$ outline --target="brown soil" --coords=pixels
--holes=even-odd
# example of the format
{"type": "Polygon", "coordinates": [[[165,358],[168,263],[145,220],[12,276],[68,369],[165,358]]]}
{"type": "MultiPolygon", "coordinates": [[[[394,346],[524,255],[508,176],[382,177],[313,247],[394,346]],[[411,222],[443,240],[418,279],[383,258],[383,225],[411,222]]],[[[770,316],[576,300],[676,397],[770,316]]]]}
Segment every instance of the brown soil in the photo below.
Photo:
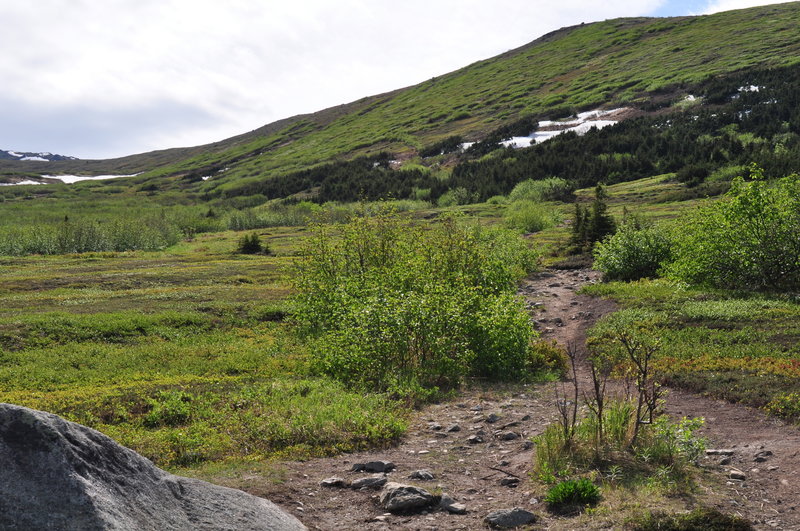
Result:
{"type": "MultiPolygon", "coordinates": [[[[534,528],[571,527],[564,520],[547,515],[541,502],[545,488],[529,479],[534,455],[529,440],[557,418],[553,403],[555,384],[519,385],[474,385],[449,402],[427,406],[416,414],[404,439],[394,448],[301,462],[281,463],[285,480],[276,485],[258,477],[249,478],[244,490],[271,499],[305,523],[312,530],[388,529],[453,530],[486,529],[483,519],[492,510],[520,507],[536,513],[541,518],[534,528]],[[350,471],[354,463],[391,460],[397,468],[387,476],[390,481],[415,484],[435,493],[446,493],[467,507],[467,515],[454,515],[438,509],[408,516],[386,515],[377,503],[378,491],[320,487],[319,481],[335,475],[351,481],[364,473],[350,471]],[[433,481],[409,480],[409,473],[424,468],[436,475],[433,481]],[[517,487],[501,485],[501,479],[519,479],[517,487]],[[467,438],[477,434],[485,442],[469,443],[467,438]],[[507,441],[502,438],[508,431],[519,436],[507,441]],[[446,431],[452,424],[458,424],[460,432],[446,431]],[[487,422],[492,413],[500,418],[494,423],[487,422]]],[[[708,483],[696,498],[748,519],[759,529],[800,529],[800,431],[752,409],[670,389],[665,409],[673,416],[705,417],[703,435],[709,439],[709,448],[734,450],[730,465],[719,465],[722,456],[711,455],[702,462],[708,483]],[[745,481],[726,480],[732,465],[748,475],[745,481]],[[757,452],[772,451],[764,462],[753,462],[757,452]]],[[[585,343],[586,331],[598,318],[616,309],[613,302],[576,294],[576,290],[588,282],[597,282],[598,273],[586,270],[562,271],[553,269],[525,281],[520,290],[526,299],[543,337],[580,346],[585,343]]],[[[585,386],[585,373],[578,380],[585,386]]]]}

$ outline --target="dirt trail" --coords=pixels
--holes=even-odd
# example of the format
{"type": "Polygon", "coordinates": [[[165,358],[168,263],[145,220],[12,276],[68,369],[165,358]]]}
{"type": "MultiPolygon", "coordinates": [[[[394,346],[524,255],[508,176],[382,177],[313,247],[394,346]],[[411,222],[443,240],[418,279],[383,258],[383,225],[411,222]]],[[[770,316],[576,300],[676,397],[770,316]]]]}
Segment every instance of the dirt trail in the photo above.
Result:
{"type": "MultiPolygon", "coordinates": [[[[269,498],[302,520],[311,530],[376,529],[462,530],[485,529],[483,518],[492,510],[520,507],[543,517],[534,527],[546,529],[556,522],[548,516],[541,501],[545,491],[529,481],[534,451],[529,440],[557,418],[553,403],[554,384],[477,387],[465,391],[454,401],[428,406],[417,414],[401,444],[393,448],[301,462],[283,463],[286,480],[276,485],[254,477],[246,491],[269,498]],[[396,466],[387,480],[417,485],[437,493],[446,493],[467,507],[466,515],[454,515],[438,509],[414,515],[400,516],[387,514],[376,504],[379,491],[321,487],[319,481],[335,475],[350,481],[365,475],[351,470],[353,464],[378,460],[392,461],[396,466]],[[429,469],[435,479],[426,481],[408,479],[412,471],[429,469]]],[[[712,456],[703,461],[717,486],[709,501],[725,512],[736,512],[754,522],[758,529],[800,529],[800,431],[751,409],[672,390],[667,397],[667,412],[676,416],[706,417],[703,435],[711,441],[709,447],[734,450],[729,466],[717,464],[725,456],[712,456]],[[725,480],[732,465],[746,473],[746,481],[725,480]],[[757,452],[772,452],[761,462],[754,462],[757,452]]],[[[584,345],[587,329],[600,317],[616,309],[612,302],[576,294],[577,290],[586,283],[599,281],[598,273],[586,270],[566,271],[551,270],[524,281],[519,291],[524,294],[542,336],[566,344],[584,345]]]]}

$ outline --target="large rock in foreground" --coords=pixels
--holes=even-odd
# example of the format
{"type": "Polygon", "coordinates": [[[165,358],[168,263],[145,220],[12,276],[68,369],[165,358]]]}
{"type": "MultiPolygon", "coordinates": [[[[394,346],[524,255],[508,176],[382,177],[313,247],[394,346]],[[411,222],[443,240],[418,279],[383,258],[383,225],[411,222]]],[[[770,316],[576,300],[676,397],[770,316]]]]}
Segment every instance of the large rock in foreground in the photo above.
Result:
{"type": "Polygon", "coordinates": [[[8,404],[0,404],[0,529],[169,530],[185,529],[230,530],[306,530],[299,521],[269,501],[240,491],[170,474],[154,466],[150,461],[95,430],[65,420],[55,415],[8,404]]]}

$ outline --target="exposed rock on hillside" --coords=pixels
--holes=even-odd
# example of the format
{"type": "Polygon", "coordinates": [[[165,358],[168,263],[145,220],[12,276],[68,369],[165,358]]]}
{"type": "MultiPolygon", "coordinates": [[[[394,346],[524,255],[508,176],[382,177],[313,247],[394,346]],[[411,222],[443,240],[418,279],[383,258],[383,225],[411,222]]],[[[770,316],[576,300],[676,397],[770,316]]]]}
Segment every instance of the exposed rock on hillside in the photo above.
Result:
{"type": "Polygon", "coordinates": [[[154,466],[150,461],[94,430],[65,420],[55,415],[8,404],[0,404],[0,469],[3,477],[0,483],[0,529],[127,529],[302,530],[307,528],[269,501],[240,491],[170,474],[154,466]]]}

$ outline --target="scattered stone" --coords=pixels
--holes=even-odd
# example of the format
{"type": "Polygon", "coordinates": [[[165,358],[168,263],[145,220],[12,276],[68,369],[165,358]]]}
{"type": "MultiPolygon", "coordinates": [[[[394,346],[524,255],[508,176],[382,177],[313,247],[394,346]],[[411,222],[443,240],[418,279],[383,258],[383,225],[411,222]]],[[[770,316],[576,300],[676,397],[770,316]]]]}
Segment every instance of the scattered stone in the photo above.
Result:
{"type": "Polygon", "coordinates": [[[347,483],[344,478],[334,476],[322,480],[320,483],[320,486],[330,488],[342,488],[347,487],[347,483]]]}
{"type": "Polygon", "coordinates": [[[505,460],[503,460],[498,463],[498,466],[503,467],[509,466],[510,464],[510,462],[505,460]]]}
{"type": "Polygon", "coordinates": [[[440,507],[445,510],[453,514],[464,514],[468,511],[465,505],[457,502],[447,494],[442,494],[440,502],[440,507]]]}
{"type": "Polygon", "coordinates": [[[768,471],[776,471],[780,468],[777,466],[769,466],[768,469],[768,471]]]}
{"type": "Polygon", "coordinates": [[[429,423],[428,427],[429,429],[434,431],[438,431],[442,430],[442,425],[434,422],[435,423],[429,423]]]}
{"type": "Polygon", "coordinates": [[[364,472],[381,473],[390,472],[395,469],[395,464],[389,461],[371,461],[373,462],[361,463],[354,463],[350,471],[358,472],[362,471],[364,472]]]}
{"type": "Polygon", "coordinates": [[[482,411],[483,409],[483,407],[479,405],[477,405],[470,408],[473,411],[482,411]]]}
{"type": "Polygon", "coordinates": [[[430,451],[428,450],[421,450],[416,453],[419,455],[425,455],[430,453],[430,451]]]}
{"type": "Polygon", "coordinates": [[[470,444],[479,444],[484,442],[484,440],[481,436],[477,435],[473,435],[467,438],[467,443],[470,444]]]}
{"type": "Polygon", "coordinates": [[[510,431],[506,431],[508,432],[501,432],[498,436],[499,439],[505,441],[509,441],[518,439],[520,437],[517,433],[510,431]]]}
{"type": "Polygon", "coordinates": [[[721,466],[725,466],[729,465],[732,461],[732,457],[730,456],[725,456],[719,461],[719,465],[721,466]]]}
{"type": "Polygon", "coordinates": [[[731,479],[743,481],[747,478],[744,472],[738,469],[734,468],[732,468],[729,472],[729,478],[731,479]]]}
{"type": "Polygon", "coordinates": [[[9,404],[0,404],[0,529],[191,529],[306,530],[298,520],[269,501],[241,491],[171,474],[159,469],[150,461],[99,432],[48,413],[9,404]]]}
{"type": "Polygon", "coordinates": [[[538,517],[532,513],[520,508],[513,508],[494,511],[490,513],[485,517],[484,521],[491,526],[498,528],[512,528],[534,523],[538,517]]]}
{"type": "Polygon", "coordinates": [[[764,462],[768,459],[767,458],[773,455],[771,451],[767,450],[766,450],[756,453],[753,460],[755,463],[764,462]]]}
{"type": "Polygon", "coordinates": [[[381,515],[374,518],[373,517],[373,521],[382,522],[386,522],[388,518],[388,517],[384,515],[381,515]]]}
{"type": "Polygon", "coordinates": [[[490,423],[495,423],[500,420],[500,416],[493,413],[486,418],[485,422],[490,423]]]}
{"type": "Polygon", "coordinates": [[[523,450],[529,450],[533,448],[534,444],[533,442],[528,440],[523,443],[523,450]]]}
{"type": "Polygon", "coordinates": [[[519,485],[520,481],[518,478],[511,477],[507,477],[502,479],[501,478],[500,484],[501,486],[505,486],[511,488],[515,488],[519,485]]]}
{"type": "Polygon", "coordinates": [[[366,489],[377,489],[383,486],[387,483],[387,479],[385,475],[381,474],[376,474],[371,476],[355,479],[351,484],[351,488],[355,490],[366,489]]]}
{"type": "Polygon", "coordinates": [[[461,429],[460,425],[456,424],[451,424],[453,425],[448,426],[446,430],[447,432],[452,433],[461,431],[461,429]]]}
{"type": "Polygon", "coordinates": [[[443,439],[448,437],[447,433],[439,432],[435,432],[434,435],[436,438],[443,439]]]}
{"type": "Polygon", "coordinates": [[[419,511],[433,504],[436,499],[433,495],[424,489],[414,486],[390,482],[385,485],[379,500],[382,507],[390,513],[419,511]]]}
{"type": "Polygon", "coordinates": [[[531,415],[527,414],[520,419],[523,421],[527,421],[531,419],[531,415]]]}
{"type": "Polygon", "coordinates": [[[413,472],[409,475],[409,479],[415,479],[420,480],[427,481],[435,479],[434,474],[430,471],[426,469],[420,469],[422,470],[417,470],[413,472]]]}
{"type": "Polygon", "coordinates": [[[706,455],[724,455],[729,456],[734,454],[736,452],[732,449],[707,449],[706,451],[706,455]]]}

